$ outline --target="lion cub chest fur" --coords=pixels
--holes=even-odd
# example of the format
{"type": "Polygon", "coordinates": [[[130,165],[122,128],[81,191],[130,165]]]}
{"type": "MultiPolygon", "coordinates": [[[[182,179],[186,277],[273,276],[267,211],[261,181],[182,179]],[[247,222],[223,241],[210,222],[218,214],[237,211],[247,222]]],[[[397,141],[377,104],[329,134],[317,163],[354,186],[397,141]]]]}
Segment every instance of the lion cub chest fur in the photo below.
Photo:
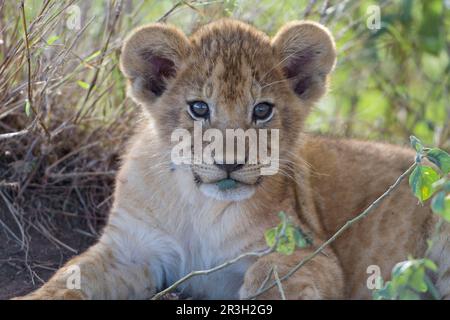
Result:
{"type": "MultiPolygon", "coordinates": [[[[243,240],[238,237],[223,236],[224,228],[222,223],[211,224],[205,229],[201,226],[195,224],[195,219],[191,221],[183,221],[184,227],[173,234],[182,249],[184,258],[179,276],[180,277],[192,271],[209,269],[219,265],[228,260],[234,258],[245,251],[249,244],[248,238],[243,240]]],[[[238,293],[243,281],[245,273],[249,267],[254,261],[253,259],[245,259],[239,262],[207,276],[200,276],[193,278],[181,287],[181,291],[185,296],[198,298],[217,299],[239,299],[238,293]]],[[[231,217],[240,213],[240,209],[230,207],[219,214],[231,217]]],[[[196,215],[200,210],[195,206],[190,209],[190,213],[196,215]]],[[[210,210],[213,212],[207,205],[203,210],[210,210]]],[[[225,221],[229,217],[224,217],[225,221]]]]}
{"type": "MultiPolygon", "coordinates": [[[[202,203],[186,205],[183,218],[178,218],[177,227],[167,226],[173,240],[178,244],[182,257],[179,271],[166,279],[167,285],[193,271],[209,269],[219,265],[226,261],[236,257],[258,240],[250,236],[243,237],[237,233],[233,238],[231,228],[234,218],[237,222],[237,216],[243,214],[238,206],[217,207],[208,203],[202,203]]],[[[246,259],[209,275],[193,277],[180,287],[183,296],[207,299],[237,299],[239,290],[242,284],[245,273],[254,260],[250,259],[246,259]]],[[[233,228],[240,229],[238,225],[233,228]]]]}

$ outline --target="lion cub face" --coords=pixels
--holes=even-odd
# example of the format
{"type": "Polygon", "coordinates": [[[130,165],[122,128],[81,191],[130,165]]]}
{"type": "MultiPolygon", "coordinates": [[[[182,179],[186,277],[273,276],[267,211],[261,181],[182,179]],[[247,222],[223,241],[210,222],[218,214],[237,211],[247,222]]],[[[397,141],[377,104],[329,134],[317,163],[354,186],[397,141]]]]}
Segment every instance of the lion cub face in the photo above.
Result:
{"type": "MultiPolygon", "coordinates": [[[[325,91],[326,80],[335,63],[335,46],[329,32],[320,25],[310,22],[293,22],[284,26],[273,39],[246,24],[231,20],[223,20],[202,27],[188,38],[178,29],[162,24],[154,24],[140,28],[131,34],[125,42],[121,58],[121,70],[129,80],[129,93],[136,102],[142,105],[152,118],[158,133],[157,137],[167,149],[161,151],[176,168],[207,196],[218,200],[237,201],[250,198],[259,189],[271,188],[271,181],[278,175],[286,175],[297,144],[303,121],[312,105],[325,91]],[[188,161],[176,163],[170,157],[177,142],[173,140],[174,132],[189,134],[189,141],[180,149],[191,152],[188,161]],[[276,169],[269,174],[263,168],[271,168],[276,161],[276,169]],[[228,135],[244,133],[244,140],[228,135]],[[259,141],[266,141],[263,151],[259,141]],[[256,153],[251,150],[257,145],[256,153]],[[210,150],[210,157],[204,155],[210,150]],[[239,142],[244,147],[239,149],[239,142]]],[[[183,156],[185,161],[187,152],[183,156]]]]}

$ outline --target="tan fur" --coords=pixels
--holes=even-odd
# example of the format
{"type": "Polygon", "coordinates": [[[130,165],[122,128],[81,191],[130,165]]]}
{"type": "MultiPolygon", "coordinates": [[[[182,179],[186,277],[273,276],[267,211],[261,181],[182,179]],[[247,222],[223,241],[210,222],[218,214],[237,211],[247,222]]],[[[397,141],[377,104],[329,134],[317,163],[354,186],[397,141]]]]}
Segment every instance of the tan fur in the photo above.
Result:
{"type": "MultiPolygon", "coordinates": [[[[331,35],[324,27],[312,22],[293,22],[283,27],[273,39],[246,24],[230,20],[223,20],[202,27],[188,38],[176,28],[162,24],[145,26],[132,33],[125,43],[120,65],[130,84],[129,93],[144,109],[144,120],[131,142],[116,181],[115,200],[108,223],[98,243],[82,254],[72,259],[41,288],[26,297],[32,299],[56,299],[75,298],[98,299],[132,298],[146,299],[191,271],[213,267],[246,251],[265,248],[264,231],[278,223],[277,213],[283,210],[314,239],[313,247],[297,250],[291,257],[273,253],[259,259],[245,259],[217,273],[193,278],[181,287],[183,295],[196,298],[245,298],[257,291],[272,266],[276,265],[280,277],[330,236],[349,219],[359,213],[386,190],[414,159],[413,152],[391,145],[311,136],[302,133],[303,122],[314,102],[325,92],[327,77],[335,65],[335,47],[331,35]],[[211,120],[206,127],[219,129],[260,127],[280,129],[280,170],[278,174],[256,179],[249,165],[236,172],[237,179],[246,179],[254,193],[250,198],[240,201],[219,201],[204,195],[193,180],[194,173],[199,179],[215,181],[222,173],[213,165],[170,167],[170,135],[175,128],[183,128],[192,131],[194,122],[188,114],[186,101],[196,99],[206,101],[211,107],[211,120]],[[275,112],[271,121],[259,126],[254,124],[249,116],[254,105],[262,100],[275,104],[275,112]],[[81,290],[69,290],[64,286],[68,275],[64,272],[71,264],[81,267],[81,290]]],[[[408,254],[421,258],[434,223],[430,208],[418,205],[405,181],[399,189],[368,216],[342,235],[332,245],[283,283],[287,299],[369,298],[371,293],[366,285],[368,265],[380,265],[383,277],[387,278],[394,264],[407,258],[408,254]]],[[[438,286],[444,295],[449,294],[449,242],[444,236],[432,257],[445,267],[438,275],[438,286]]],[[[280,298],[278,290],[274,288],[259,298],[280,298]]]]}

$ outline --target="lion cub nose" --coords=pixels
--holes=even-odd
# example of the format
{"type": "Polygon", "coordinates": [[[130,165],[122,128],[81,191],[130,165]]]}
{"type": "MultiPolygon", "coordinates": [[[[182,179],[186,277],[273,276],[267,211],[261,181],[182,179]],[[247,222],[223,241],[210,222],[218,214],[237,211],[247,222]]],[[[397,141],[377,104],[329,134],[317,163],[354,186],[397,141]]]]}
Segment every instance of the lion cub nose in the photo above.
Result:
{"type": "Polygon", "coordinates": [[[221,169],[227,172],[228,174],[241,168],[242,166],[243,168],[243,164],[223,164],[215,163],[216,166],[221,169]]]}

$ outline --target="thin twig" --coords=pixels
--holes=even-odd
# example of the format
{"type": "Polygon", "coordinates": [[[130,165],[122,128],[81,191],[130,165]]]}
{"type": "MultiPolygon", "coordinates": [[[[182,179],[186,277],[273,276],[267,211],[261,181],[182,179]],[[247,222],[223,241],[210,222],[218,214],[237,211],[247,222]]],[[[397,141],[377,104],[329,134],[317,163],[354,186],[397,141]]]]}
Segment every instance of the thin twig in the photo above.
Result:
{"type": "Polygon", "coordinates": [[[267,284],[270,280],[272,276],[275,266],[276,265],[272,265],[272,266],[269,271],[266,277],[262,283],[260,287],[259,287],[257,292],[259,292],[259,291],[264,289],[267,284]]]}
{"type": "Polygon", "coordinates": [[[242,259],[249,257],[256,257],[258,258],[266,255],[272,252],[274,248],[270,248],[260,251],[250,252],[244,253],[213,268],[204,270],[194,271],[181,278],[177,281],[167,288],[161,291],[155,295],[150,299],[157,300],[166,294],[169,293],[175,289],[181,284],[186,281],[195,276],[203,275],[207,275],[225,268],[226,267],[235,263],[242,259]]]}
{"type": "Polygon", "coordinates": [[[186,1],[179,1],[171,7],[166,13],[157,20],[157,22],[165,22],[165,21],[169,15],[171,15],[174,11],[176,9],[180,6],[186,3],[184,2],[186,1]]]}
{"type": "Polygon", "coordinates": [[[13,205],[5,194],[1,191],[0,192],[0,197],[2,198],[5,205],[8,210],[11,214],[11,215],[19,230],[20,234],[20,238],[3,222],[0,219],[0,223],[4,229],[10,233],[18,242],[22,250],[25,246],[25,241],[26,236],[25,235],[25,231],[22,224],[18,219],[18,215],[13,205]]]}
{"type": "Polygon", "coordinates": [[[16,132],[12,132],[3,134],[0,134],[0,140],[4,140],[16,137],[19,137],[23,135],[28,134],[35,125],[37,120],[36,118],[32,121],[33,122],[26,127],[26,128],[16,132]]]}

